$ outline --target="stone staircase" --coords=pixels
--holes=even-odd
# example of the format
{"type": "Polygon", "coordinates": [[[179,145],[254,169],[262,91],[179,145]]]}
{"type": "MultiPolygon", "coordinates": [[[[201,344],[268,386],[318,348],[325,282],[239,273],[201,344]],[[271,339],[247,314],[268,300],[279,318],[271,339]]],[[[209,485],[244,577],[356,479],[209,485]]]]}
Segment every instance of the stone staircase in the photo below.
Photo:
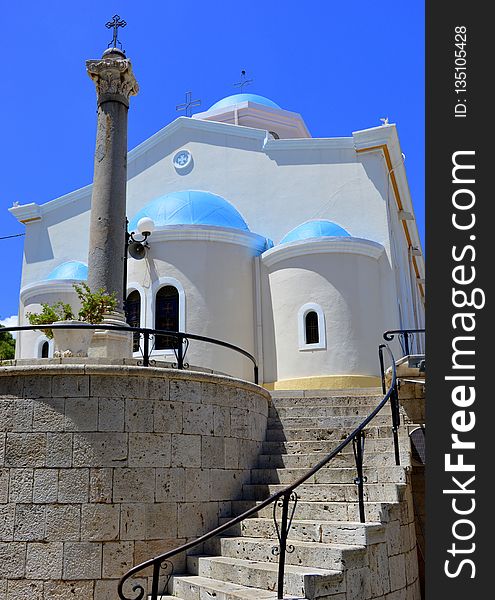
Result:
{"type": "MultiPolygon", "coordinates": [[[[364,465],[367,479],[365,486],[366,524],[360,523],[353,449],[351,444],[328,465],[296,490],[299,498],[288,539],[294,551],[286,554],[285,598],[301,600],[367,600],[382,598],[388,600],[419,600],[414,519],[407,467],[410,463],[407,432],[401,432],[401,466],[396,466],[393,451],[390,411],[388,405],[366,429],[364,465]]],[[[232,515],[238,515],[298,478],[329,452],[367,416],[383,397],[378,389],[353,394],[333,391],[274,392],[265,443],[256,468],[251,471],[251,484],[244,485],[241,499],[232,502],[232,515]]],[[[278,545],[273,516],[273,505],[229,529],[229,535],[215,538],[205,545],[204,554],[187,557],[187,574],[174,575],[169,582],[169,596],[161,596],[162,600],[239,600],[276,598],[278,558],[272,549],[278,545]]]]}

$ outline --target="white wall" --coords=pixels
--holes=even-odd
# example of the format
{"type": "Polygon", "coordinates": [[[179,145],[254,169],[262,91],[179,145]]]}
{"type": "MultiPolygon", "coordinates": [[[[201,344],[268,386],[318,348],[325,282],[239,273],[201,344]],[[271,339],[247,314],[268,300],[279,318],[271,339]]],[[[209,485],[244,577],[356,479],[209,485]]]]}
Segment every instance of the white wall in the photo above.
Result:
{"type": "MultiPolygon", "coordinates": [[[[234,344],[254,355],[254,341],[253,250],[244,246],[217,242],[183,240],[152,244],[147,258],[141,261],[129,260],[128,282],[138,282],[145,294],[144,313],[141,319],[143,326],[154,328],[154,296],[160,285],[173,284],[175,280],[184,289],[185,317],[180,330],[199,335],[214,338],[234,344]]],[[[186,360],[189,364],[207,368],[252,380],[253,376],[252,363],[246,358],[233,351],[197,341],[191,341],[186,360]]],[[[169,351],[168,355],[171,361],[173,356],[169,351]]]]}
{"type": "Polygon", "coordinates": [[[382,333],[387,327],[393,286],[388,259],[384,253],[379,259],[361,255],[339,252],[328,254],[310,254],[291,257],[265,269],[264,294],[264,323],[273,318],[273,331],[268,327],[264,329],[264,350],[274,349],[273,360],[270,351],[265,352],[265,382],[313,376],[352,375],[375,376],[379,374],[377,347],[382,341],[382,333]],[[300,307],[309,302],[314,302],[321,306],[325,314],[326,332],[326,349],[310,351],[299,350],[298,327],[298,315],[300,307]]]}

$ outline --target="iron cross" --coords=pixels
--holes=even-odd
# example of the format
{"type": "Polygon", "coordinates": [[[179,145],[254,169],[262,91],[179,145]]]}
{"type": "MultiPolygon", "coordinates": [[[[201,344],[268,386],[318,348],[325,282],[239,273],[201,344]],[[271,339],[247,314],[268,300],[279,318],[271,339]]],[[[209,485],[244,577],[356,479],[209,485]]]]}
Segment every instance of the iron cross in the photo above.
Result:
{"type": "Polygon", "coordinates": [[[243,91],[244,87],[251,84],[254,80],[252,79],[246,79],[246,71],[242,69],[241,74],[241,81],[233,84],[235,86],[233,87],[238,87],[240,88],[240,92],[243,93],[243,91]]]}
{"type": "Polygon", "coordinates": [[[189,91],[186,94],[186,100],[184,104],[177,105],[176,107],[176,111],[180,111],[185,110],[185,112],[186,116],[190,117],[191,115],[191,108],[197,106],[201,105],[201,100],[197,99],[198,100],[192,100],[192,93],[193,92],[189,91]]]}
{"type": "Polygon", "coordinates": [[[117,38],[118,28],[120,27],[124,28],[127,24],[125,20],[121,20],[119,15],[113,15],[113,20],[106,23],[105,27],[109,29],[113,28],[113,40],[107,46],[110,47],[116,48],[118,42],[122,48],[121,42],[117,38]]]}

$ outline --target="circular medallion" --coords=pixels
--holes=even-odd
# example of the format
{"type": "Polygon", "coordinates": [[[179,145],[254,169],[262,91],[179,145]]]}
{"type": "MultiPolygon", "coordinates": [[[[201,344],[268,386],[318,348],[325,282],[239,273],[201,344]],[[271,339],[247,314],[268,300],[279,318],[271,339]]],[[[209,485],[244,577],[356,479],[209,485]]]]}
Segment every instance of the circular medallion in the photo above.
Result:
{"type": "Polygon", "coordinates": [[[191,153],[187,150],[181,150],[177,152],[173,158],[173,164],[176,169],[183,169],[187,167],[191,163],[192,157],[191,153]]]}

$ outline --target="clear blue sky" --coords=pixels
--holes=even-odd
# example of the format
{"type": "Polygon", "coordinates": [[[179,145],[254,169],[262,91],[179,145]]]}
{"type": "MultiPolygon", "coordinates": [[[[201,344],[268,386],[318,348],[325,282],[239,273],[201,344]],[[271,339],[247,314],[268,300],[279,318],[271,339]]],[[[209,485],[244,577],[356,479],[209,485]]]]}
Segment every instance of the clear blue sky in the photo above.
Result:
{"type": "MultiPolygon", "coordinates": [[[[349,136],[352,131],[380,125],[379,117],[386,117],[397,124],[420,232],[424,241],[424,9],[422,1],[362,0],[347,1],[255,0],[244,2],[228,0],[144,1],[79,1],[11,2],[1,0],[2,23],[0,41],[3,89],[0,94],[0,111],[2,123],[0,209],[0,237],[25,231],[7,211],[14,201],[43,203],[92,182],[96,117],[94,87],[85,71],[85,59],[99,58],[112,37],[104,25],[116,12],[129,23],[119,34],[140,84],[140,94],[131,100],[129,127],[129,148],[134,147],[178,116],[174,106],[182,102],[187,89],[203,102],[199,110],[205,110],[218,99],[236,92],[232,86],[244,68],[255,81],[248,91],[269,97],[284,108],[301,113],[314,137],[349,136]]],[[[17,313],[23,237],[0,241],[2,256],[2,293],[0,297],[0,320],[17,313]]]]}

